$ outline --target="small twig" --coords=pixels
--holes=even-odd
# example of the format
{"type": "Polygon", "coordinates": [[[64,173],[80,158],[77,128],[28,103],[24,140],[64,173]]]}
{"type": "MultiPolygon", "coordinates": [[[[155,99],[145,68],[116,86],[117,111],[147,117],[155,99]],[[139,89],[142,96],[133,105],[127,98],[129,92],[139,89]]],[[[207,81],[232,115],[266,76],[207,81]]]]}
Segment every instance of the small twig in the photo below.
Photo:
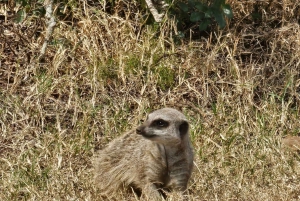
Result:
{"type": "Polygon", "coordinates": [[[53,15],[53,0],[45,0],[44,5],[46,12],[45,16],[47,21],[46,23],[47,25],[46,35],[45,40],[41,49],[40,53],[39,60],[44,56],[47,46],[54,29],[55,23],[56,25],[55,19],[53,15]]]}

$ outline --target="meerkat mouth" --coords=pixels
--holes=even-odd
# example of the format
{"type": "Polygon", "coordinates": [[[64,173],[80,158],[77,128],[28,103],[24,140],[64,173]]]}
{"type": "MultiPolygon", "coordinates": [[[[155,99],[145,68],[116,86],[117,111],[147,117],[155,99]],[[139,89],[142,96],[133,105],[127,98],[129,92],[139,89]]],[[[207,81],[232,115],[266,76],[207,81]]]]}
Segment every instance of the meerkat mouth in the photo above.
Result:
{"type": "Polygon", "coordinates": [[[156,137],[158,135],[151,134],[153,135],[142,134],[143,137],[150,139],[156,137]]]}

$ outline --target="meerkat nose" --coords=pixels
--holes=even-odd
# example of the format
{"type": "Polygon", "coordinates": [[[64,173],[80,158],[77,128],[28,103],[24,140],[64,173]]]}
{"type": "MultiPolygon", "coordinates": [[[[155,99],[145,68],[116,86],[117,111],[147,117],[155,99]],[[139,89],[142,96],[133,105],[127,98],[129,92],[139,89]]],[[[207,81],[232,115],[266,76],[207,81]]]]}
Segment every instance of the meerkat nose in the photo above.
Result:
{"type": "Polygon", "coordinates": [[[140,135],[146,134],[145,133],[145,126],[143,125],[141,125],[136,128],[136,133],[140,135]]]}
{"type": "Polygon", "coordinates": [[[141,127],[139,127],[136,129],[136,133],[140,135],[142,134],[142,130],[141,127]]]}

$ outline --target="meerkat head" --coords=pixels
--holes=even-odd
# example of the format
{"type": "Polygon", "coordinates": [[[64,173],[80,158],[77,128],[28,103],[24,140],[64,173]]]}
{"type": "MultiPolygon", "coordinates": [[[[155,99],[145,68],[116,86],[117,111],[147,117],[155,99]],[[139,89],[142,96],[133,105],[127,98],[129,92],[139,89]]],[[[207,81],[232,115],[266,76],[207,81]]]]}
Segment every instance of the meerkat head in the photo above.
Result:
{"type": "Polygon", "coordinates": [[[187,119],[182,113],[175,109],[169,108],[164,108],[155,111],[149,114],[147,120],[140,126],[136,129],[136,133],[143,136],[147,139],[163,144],[167,145],[168,144],[178,144],[184,139],[188,136],[189,129],[189,125],[187,119]]]}

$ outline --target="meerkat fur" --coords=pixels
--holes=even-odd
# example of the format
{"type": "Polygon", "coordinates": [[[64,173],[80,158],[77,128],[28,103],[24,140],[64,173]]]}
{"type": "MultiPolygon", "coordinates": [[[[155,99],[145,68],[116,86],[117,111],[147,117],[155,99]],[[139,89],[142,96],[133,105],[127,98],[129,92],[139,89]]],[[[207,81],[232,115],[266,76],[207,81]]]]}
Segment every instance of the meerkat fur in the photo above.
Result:
{"type": "Polygon", "coordinates": [[[189,125],[187,119],[182,113],[175,109],[169,108],[164,108],[156,111],[149,114],[147,120],[137,128],[126,133],[122,136],[114,140],[105,148],[96,153],[95,162],[95,183],[99,190],[100,194],[109,197],[114,193],[125,188],[130,187],[142,192],[142,198],[149,200],[162,200],[162,191],[178,191],[181,195],[185,194],[188,182],[192,172],[193,162],[193,152],[189,134],[189,125]]]}

